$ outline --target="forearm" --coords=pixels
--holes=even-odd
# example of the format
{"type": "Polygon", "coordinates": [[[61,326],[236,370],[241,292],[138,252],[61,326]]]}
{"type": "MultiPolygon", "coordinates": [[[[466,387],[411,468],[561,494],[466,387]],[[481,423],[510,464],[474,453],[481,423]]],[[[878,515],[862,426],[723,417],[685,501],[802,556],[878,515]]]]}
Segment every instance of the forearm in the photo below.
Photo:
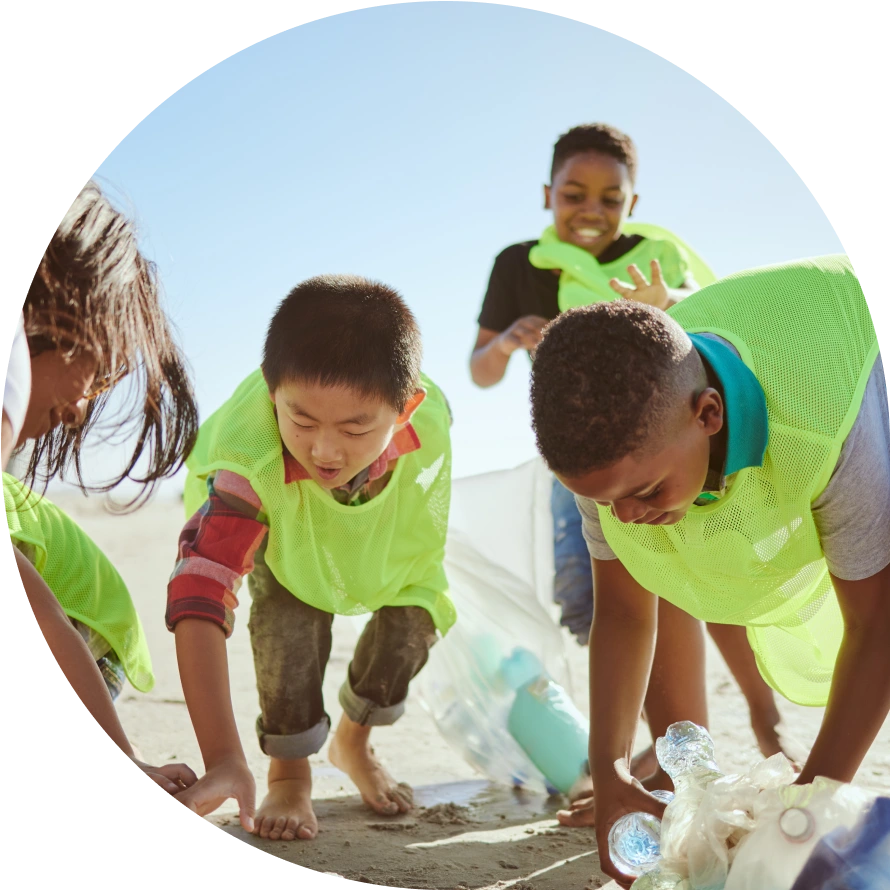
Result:
{"type": "Polygon", "coordinates": [[[822,726],[798,781],[801,785],[812,781],[818,775],[844,782],[851,782],[890,710],[890,651],[887,647],[887,630],[864,629],[860,632],[845,635],[837,661],[828,705],[824,715],[822,726]]]}
{"type": "Polygon", "coordinates": [[[818,775],[844,782],[851,781],[890,711],[890,650],[886,644],[890,632],[890,565],[879,574],[863,581],[845,582],[833,578],[845,618],[845,632],[837,659],[828,702],[821,729],[798,781],[801,785],[810,782],[818,775]],[[858,614],[851,614],[851,605],[861,609],[858,614]]]}
{"type": "Polygon", "coordinates": [[[615,761],[624,760],[629,764],[635,735],[647,688],[656,641],[656,598],[635,584],[616,559],[605,564],[594,560],[594,588],[598,591],[590,642],[590,711],[591,715],[590,760],[592,775],[614,772],[615,761]],[[623,609],[608,601],[619,596],[619,585],[631,587],[631,595],[636,601],[636,607],[623,609]]]}
{"type": "Polygon", "coordinates": [[[41,631],[53,655],[78,697],[96,721],[109,736],[129,757],[133,752],[117,714],[101,673],[86,643],[73,625],[50,589],[34,567],[18,549],[14,547],[15,559],[30,603],[41,631]]]}
{"type": "Polygon", "coordinates": [[[205,765],[207,770],[222,762],[234,758],[245,759],[235,721],[230,692],[225,633],[222,628],[212,622],[199,619],[183,619],[177,623],[175,629],[176,651],[183,692],[205,765]]]}
{"type": "Polygon", "coordinates": [[[592,719],[589,757],[594,775],[601,769],[612,770],[617,759],[630,761],[638,722],[642,711],[653,656],[656,630],[654,624],[629,620],[604,620],[595,618],[590,639],[590,703],[592,719]]]}
{"type": "Polygon", "coordinates": [[[510,358],[498,345],[498,340],[493,340],[488,343],[475,349],[472,354],[470,364],[472,380],[480,387],[489,387],[499,382],[504,377],[510,358]]]}

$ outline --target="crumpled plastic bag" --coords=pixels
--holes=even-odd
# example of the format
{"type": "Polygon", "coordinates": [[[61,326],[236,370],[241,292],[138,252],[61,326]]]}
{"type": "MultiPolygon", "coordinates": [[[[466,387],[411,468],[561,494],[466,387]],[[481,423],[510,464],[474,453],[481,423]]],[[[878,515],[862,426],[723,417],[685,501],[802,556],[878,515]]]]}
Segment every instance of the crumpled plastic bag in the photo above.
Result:
{"type": "Polygon", "coordinates": [[[791,764],[783,754],[778,754],[757,764],[744,775],[718,780],[708,788],[702,801],[689,844],[689,875],[694,887],[722,887],[741,841],[757,824],[756,813],[764,792],[786,786],[793,782],[796,774],[791,764]]]}
{"type": "Polygon", "coordinates": [[[796,775],[790,762],[779,753],[743,773],[716,778],[706,775],[681,779],[673,800],[666,809],[661,832],[662,859],[656,871],[633,885],[641,890],[789,890],[819,839],[837,827],[852,827],[877,795],[867,790],[821,778],[809,785],[793,785],[796,775]]]}
{"type": "Polygon", "coordinates": [[[836,828],[852,828],[875,799],[877,794],[865,789],[819,777],[810,785],[792,785],[765,792],[756,798],[753,814],[756,827],[738,844],[724,890],[789,890],[820,839],[836,828]]]}

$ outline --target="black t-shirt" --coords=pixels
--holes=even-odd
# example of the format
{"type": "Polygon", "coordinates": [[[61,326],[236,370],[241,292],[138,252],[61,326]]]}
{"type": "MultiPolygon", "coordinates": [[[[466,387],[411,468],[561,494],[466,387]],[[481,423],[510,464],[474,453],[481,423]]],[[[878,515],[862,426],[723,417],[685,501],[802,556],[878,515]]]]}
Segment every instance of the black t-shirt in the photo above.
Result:
{"type": "MultiPolygon", "coordinates": [[[[505,330],[519,318],[529,315],[536,315],[551,320],[559,314],[558,300],[559,276],[553,270],[536,268],[529,262],[529,251],[538,243],[535,239],[506,247],[496,258],[491,273],[488,287],[478,319],[479,326],[499,333],[505,330]]],[[[602,263],[612,262],[631,250],[643,239],[638,235],[630,236],[622,235],[598,258],[602,263]]]]}

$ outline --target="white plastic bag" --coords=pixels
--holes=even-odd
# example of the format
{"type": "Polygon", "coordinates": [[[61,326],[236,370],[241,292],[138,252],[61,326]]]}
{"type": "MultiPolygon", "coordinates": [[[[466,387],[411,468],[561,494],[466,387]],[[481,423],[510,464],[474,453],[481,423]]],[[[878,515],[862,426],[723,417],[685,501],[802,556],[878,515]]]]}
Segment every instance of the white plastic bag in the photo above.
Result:
{"type": "Polygon", "coordinates": [[[539,459],[516,468],[454,481],[445,566],[451,595],[458,612],[458,622],[432,650],[429,661],[415,685],[422,703],[447,741],[477,770],[494,781],[545,791],[552,789],[507,729],[508,716],[516,696],[500,669],[518,647],[532,653],[552,680],[571,693],[562,631],[555,619],[559,612],[552,602],[553,576],[553,539],[550,500],[552,477],[539,459]]]}
{"type": "Polygon", "coordinates": [[[755,801],[753,814],[756,827],[740,843],[733,860],[724,890],[790,890],[794,882],[819,840],[835,828],[853,826],[876,797],[875,793],[847,784],[843,784],[819,777],[810,785],[792,785],[764,792],[755,801]]]}

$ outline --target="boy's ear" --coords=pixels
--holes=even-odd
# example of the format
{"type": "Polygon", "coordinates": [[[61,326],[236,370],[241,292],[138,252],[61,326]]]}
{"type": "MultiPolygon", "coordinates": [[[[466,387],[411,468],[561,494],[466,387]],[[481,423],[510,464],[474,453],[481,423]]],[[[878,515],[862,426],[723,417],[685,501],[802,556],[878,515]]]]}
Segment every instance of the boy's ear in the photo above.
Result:
{"type": "Polygon", "coordinates": [[[404,410],[400,413],[397,419],[397,425],[403,425],[409,422],[414,413],[426,397],[426,390],[422,388],[418,388],[408,401],[405,406],[404,410]]]}
{"type": "Polygon", "coordinates": [[[725,421],[725,406],[721,395],[715,388],[707,387],[697,397],[694,409],[696,419],[701,426],[704,433],[710,437],[716,434],[723,428],[725,421]]]}
{"type": "Polygon", "coordinates": [[[543,186],[544,192],[544,210],[551,210],[551,186],[546,184],[543,186]]]}

